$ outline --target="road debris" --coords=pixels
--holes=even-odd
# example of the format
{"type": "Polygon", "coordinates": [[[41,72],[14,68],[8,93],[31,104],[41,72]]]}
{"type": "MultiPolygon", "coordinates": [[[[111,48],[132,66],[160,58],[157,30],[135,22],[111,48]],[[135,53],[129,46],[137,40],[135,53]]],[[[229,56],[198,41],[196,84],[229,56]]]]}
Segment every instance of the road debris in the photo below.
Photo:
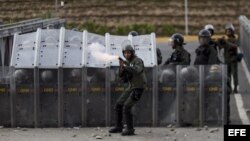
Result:
{"type": "Polygon", "coordinates": [[[94,138],[98,139],[103,139],[103,137],[99,135],[94,138]]]}
{"type": "Polygon", "coordinates": [[[217,132],[220,130],[217,128],[213,129],[212,129],[208,132],[212,133],[217,132]]]}

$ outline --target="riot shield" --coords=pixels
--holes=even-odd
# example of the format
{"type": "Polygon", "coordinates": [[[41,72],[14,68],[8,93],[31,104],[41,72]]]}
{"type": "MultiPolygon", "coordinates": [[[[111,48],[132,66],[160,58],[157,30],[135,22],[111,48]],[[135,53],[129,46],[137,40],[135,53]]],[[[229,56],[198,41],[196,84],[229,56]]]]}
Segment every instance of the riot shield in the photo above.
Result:
{"type": "Polygon", "coordinates": [[[199,74],[200,72],[199,67],[195,66],[177,66],[177,124],[181,126],[195,126],[199,125],[199,115],[200,105],[199,101],[200,85],[199,74]]]}
{"type": "Polygon", "coordinates": [[[160,68],[159,66],[158,85],[158,125],[161,126],[165,126],[171,124],[171,125],[176,124],[176,68],[161,66],[160,68]]]}
{"type": "Polygon", "coordinates": [[[11,101],[13,105],[12,114],[12,126],[25,126],[32,127],[35,125],[36,121],[36,109],[35,100],[36,96],[35,85],[36,84],[34,74],[35,76],[35,69],[34,69],[36,57],[35,56],[36,49],[36,45],[41,43],[37,43],[37,38],[38,32],[33,32],[31,33],[23,34],[21,35],[15,34],[14,39],[11,63],[10,65],[13,69],[11,76],[13,76],[11,80],[12,99],[11,101]]]}
{"type": "Polygon", "coordinates": [[[225,89],[224,89],[226,82],[225,83],[226,79],[223,77],[226,77],[225,65],[209,65],[204,67],[204,77],[204,98],[202,103],[204,103],[203,105],[204,119],[204,123],[202,124],[209,125],[213,125],[218,126],[223,125],[224,122],[223,122],[225,109],[222,107],[226,107],[224,102],[223,102],[225,98],[225,89]]]}
{"type": "MultiPolygon", "coordinates": [[[[83,84],[82,77],[83,68],[82,70],[83,63],[82,65],[83,48],[82,33],[80,32],[75,31],[71,30],[65,30],[64,36],[65,35],[62,51],[62,65],[63,69],[61,73],[62,73],[62,81],[63,85],[61,85],[62,89],[62,103],[61,101],[62,107],[62,114],[63,126],[70,127],[74,127],[82,125],[82,99],[83,95],[82,94],[83,90],[82,88],[83,84]]],[[[64,30],[61,31],[64,32],[64,30]]]]}
{"type": "Polygon", "coordinates": [[[103,36],[92,33],[88,33],[87,36],[87,42],[85,58],[86,62],[86,70],[87,74],[85,79],[84,77],[84,83],[86,83],[85,103],[86,103],[86,122],[87,126],[105,126],[106,122],[106,111],[107,107],[106,100],[106,90],[105,92],[106,86],[106,63],[105,58],[103,58],[102,54],[106,53],[105,41],[105,37],[103,36]]]}
{"type": "Polygon", "coordinates": [[[38,86],[39,90],[38,103],[38,125],[42,127],[56,127],[60,125],[61,123],[61,119],[60,121],[61,116],[58,116],[62,113],[60,111],[61,109],[61,96],[58,91],[61,91],[62,88],[59,89],[59,82],[61,82],[61,72],[58,68],[60,64],[58,64],[59,54],[59,50],[60,52],[59,46],[60,42],[62,42],[59,35],[63,33],[58,30],[54,29],[48,29],[46,30],[42,30],[41,32],[40,43],[38,51],[38,57],[37,55],[38,61],[39,73],[37,73],[39,78],[38,81],[39,85],[38,86]],[[59,100],[60,97],[60,102],[59,100]]]}

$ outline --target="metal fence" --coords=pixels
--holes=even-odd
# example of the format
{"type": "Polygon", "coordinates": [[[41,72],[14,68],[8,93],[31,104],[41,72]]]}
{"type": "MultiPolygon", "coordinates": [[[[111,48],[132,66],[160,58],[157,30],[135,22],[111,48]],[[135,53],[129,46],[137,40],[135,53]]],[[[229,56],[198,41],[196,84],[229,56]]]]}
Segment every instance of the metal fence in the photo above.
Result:
{"type": "Polygon", "coordinates": [[[250,65],[249,61],[246,60],[249,60],[250,58],[250,23],[249,19],[245,16],[241,16],[239,17],[240,27],[240,48],[241,50],[244,54],[244,58],[246,61],[245,61],[249,70],[250,70],[250,65]]]}

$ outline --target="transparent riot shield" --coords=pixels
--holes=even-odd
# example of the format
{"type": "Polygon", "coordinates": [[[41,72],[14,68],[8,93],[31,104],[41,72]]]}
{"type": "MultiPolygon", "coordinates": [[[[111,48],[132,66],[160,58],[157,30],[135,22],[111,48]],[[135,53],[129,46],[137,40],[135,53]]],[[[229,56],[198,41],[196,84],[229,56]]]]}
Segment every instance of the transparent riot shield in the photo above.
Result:
{"type": "Polygon", "coordinates": [[[72,68],[64,68],[63,71],[63,115],[63,125],[66,127],[72,127],[81,126],[82,122],[82,78],[82,69],[72,68]]]}
{"type": "Polygon", "coordinates": [[[204,116],[203,120],[204,120],[202,124],[220,126],[224,124],[224,117],[226,109],[224,108],[226,107],[224,102],[225,100],[226,93],[225,87],[226,89],[227,74],[225,70],[226,70],[226,66],[224,65],[207,65],[209,66],[204,66],[204,99],[202,99],[203,106],[202,115],[204,116]]]}
{"type": "Polygon", "coordinates": [[[177,124],[180,126],[195,126],[199,125],[199,114],[200,106],[199,102],[200,86],[199,74],[200,72],[199,67],[195,66],[177,66],[177,124]]]}
{"type": "Polygon", "coordinates": [[[11,104],[13,104],[12,113],[12,126],[19,126],[34,127],[36,123],[36,92],[35,87],[36,83],[35,78],[35,68],[34,70],[35,62],[35,55],[37,44],[41,44],[38,42],[36,37],[38,37],[38,32],[33,32],[31,33],[23,34],[21,35],[15,34],[14,39],[13,48],[12,52],[11,63],[10,65],[12,69],[11,72],[11,98],[12,96],[11,104]]]}
{"type": "Polygon", "coordinates": [[[64,32],[65,38],[64,37],[64,42],[62,48],[63,52],[61,52],[63,57],[62,58],[62,71],[60,77],[62,77],[61,81],[62,85],[59,86],[62,87],[62,96],[61,100],[62,108],[61,113],[62,111],[62,118],[63,124],[61,125],[68,127],[74,127],[82,125],[82,112],[83,108],[82,104],[83,96],[82,92],[83,92],[82,86],[83,86],[82,76],[83,72],[82,66],[83,66],[82,62],[83,48],[83,40],[82,42],[83,36],[82,38],[83,33],[71,30],[64,30],[62,27],[61,32],[64,32]]]}
{"type": "Polygon", "coordinates": [[[61,73],[62,75],[61,69],[58,67],[62,64],[58,64],[60,47],[60,43],[63,41],[59,39],[63,33],[59,31],[61,30],[52,29],[49,29],[45,30],[41,30],[40,37],[40,41],[39,48],[37,54],[38,64],[37,64],[39,69],[38,70],[37,77],[39,78],[38,81],[39,94],[38,99],[38,125],[41,127],[56,127],[60,125],[61,126],[62,125],[61,116],[61,94],[62,89],[61,85],[62,79],[61,73]]]}
{"type": "Polygon", "coordinates": [[[11,83],[13,90],[12,89],[13,107],[13,121],[12,126],[27,127],[34,127],[34,69],[25,69],[19,68],[14,70],[14,75],[13,73],[14,78],[14,82],[12,83],[11,83]]]}
{"type": "Polygon", "coordinates": [[[106,122],[105,114],[106,112],[106,100],[105,102],[106,96],[105,90],[106,84],[105,86],[106,73],[104,68],[87,68],[87,78],[85,78],[85,82],[87,85],[86,89],[87,88],[85,96],[86,108],[87,120],[86,118],[87,126],[105,126],[106,122]]]}
{"type": "Polygon", "coordinates": [[[7,75],[5,76],[1,75],[0,78],[0,125],[4,126],[5,127],[10,127],[11,125],[11,114],[10,97],[10,76],[9,69],[6,66],[5,68],[0,67],[1,72],[4,69],[5,69],[4,72],[7,72],[7,75]],[[7,71],[6,69],[8,69],[7,71]]]}
{"type": "Polygon", "coordinates": [[[171,125],[176,124],[176,68],[166,66],[162,66],[160,67],[159,68],[158,81],[158,125],[161,126],[171,125]]]}

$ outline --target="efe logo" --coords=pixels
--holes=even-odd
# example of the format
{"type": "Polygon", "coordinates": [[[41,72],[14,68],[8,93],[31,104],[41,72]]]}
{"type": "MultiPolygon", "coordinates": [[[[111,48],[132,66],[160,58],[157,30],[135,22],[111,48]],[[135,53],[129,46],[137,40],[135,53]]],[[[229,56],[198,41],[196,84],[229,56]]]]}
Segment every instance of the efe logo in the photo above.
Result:
{"type": "Polygon", "coordinates": [[[228,129],[228,136],[246,136],[246,129],[228,129]]]}
{"type": "Polygon", "coordinates": [[[225,125],[224,128],[224,141],[236,140],[243,141],[250,141],[250,125],[225,125]]]}

